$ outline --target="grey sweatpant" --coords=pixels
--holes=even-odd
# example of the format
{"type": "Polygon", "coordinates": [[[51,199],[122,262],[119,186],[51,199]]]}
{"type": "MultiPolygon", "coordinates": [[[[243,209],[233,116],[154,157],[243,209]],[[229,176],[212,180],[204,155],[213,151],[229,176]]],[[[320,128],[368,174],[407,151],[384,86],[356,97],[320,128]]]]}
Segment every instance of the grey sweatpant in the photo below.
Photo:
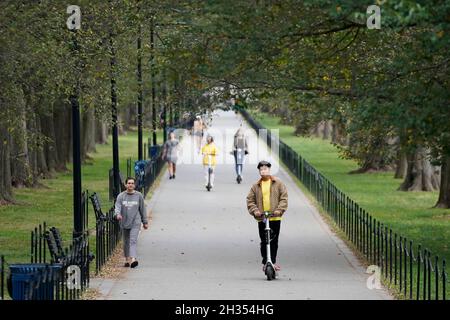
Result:
{"type": "Polygon", "coordinates": [[[135,227],[131,229],[123,229],[123,234],[124,256],[127,257],[131,257],[136,258],[137,256],[137,241],[140,229],[140,225],[139,227],[135,227]]]}

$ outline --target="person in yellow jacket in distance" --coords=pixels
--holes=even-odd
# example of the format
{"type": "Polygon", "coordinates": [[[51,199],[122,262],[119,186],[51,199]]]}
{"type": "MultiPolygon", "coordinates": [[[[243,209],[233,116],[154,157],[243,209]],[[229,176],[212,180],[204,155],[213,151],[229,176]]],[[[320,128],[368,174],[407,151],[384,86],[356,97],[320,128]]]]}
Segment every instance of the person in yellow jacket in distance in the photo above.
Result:
{"type": "Polygon", "coordinates": [[[218,153],[218,149],[214,143],[214,140],[212,136],[208,135],[207,138],[207,143],[202,147],[201,152],[203,156],[203,163],[205,175],[205,186],[207,186],[208,182],[208,177],[209,159],[211,159],[211,166],[213,169],[210,179],[211,187],[213,187],[214,181],[214,175],[216,163],[216,156],[218,153]]]}

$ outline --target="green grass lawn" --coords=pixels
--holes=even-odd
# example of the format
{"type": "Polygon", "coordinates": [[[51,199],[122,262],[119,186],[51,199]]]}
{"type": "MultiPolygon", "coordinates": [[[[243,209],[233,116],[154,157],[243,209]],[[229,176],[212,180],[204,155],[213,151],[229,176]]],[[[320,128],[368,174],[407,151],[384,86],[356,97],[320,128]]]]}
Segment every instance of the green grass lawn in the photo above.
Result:
{"type": "MultiPolygon", "coordinates": [[[[0,206],[0,254],[4,254],[8,263],[30,262],[30,233],[37,225],[45,221],[49,227],[54,226],[60,229],[64,240],[70,240],[72,236],[73,222],[73,203],[72,172],[58,174],[55,178],[41,181],[45,187],[31,189],[27,188],[15,190],[15,197],[19,204],[4,206],[0,206]]],[[[112,146],[111,136],[107,145],[97,145],[97,152],[90,155],[93,159],[82,166],[82,182],[83,190],[88,190],[99,194],[103,210],[107,211],[112,205],[109,201],[109,183],[108,172],[112,165],[112,146]]],[[[119,137],[120,169],[125,178],[127,159],[131,157],[133,161],[137,159],[137,132],[129,132],[125,135],[119,137]]],[[[95,216],[91,205],[89,202],[89,228],[95,228],[95,216]]],[[[162,132],[158,132],[158,142],[162,143],[162,132]]],[[[72,166],[70,163],[67,167],[71,170],[72,166]]],[[[149,132],[145,132],[145,136],[149,136],[149,132]]]]}
{"type": "Polygon", "coordinates": [[[416,248],[420,244],[431,251],[433,255],[438,255],[441,260],[443,258],[450,263],[450,209],[432,209],[438,198],[438,192],[408,192],[396,191],[403,180],[393,178],[394,172],[388,172],[361,174],[347,174],[351,171],[358,168],[356,161],[341,159],[338,154],[337,148],[327,141],[317,138],[295,137],[293,126],[279,125],[279,118],[265,114],[253,112],[252,116],[267,128],[274,128],[279,129],[280,139],[289,145],[341,190],[378,220],[382,222],[398,234],[406,237],[414,242],[416,248]]]}

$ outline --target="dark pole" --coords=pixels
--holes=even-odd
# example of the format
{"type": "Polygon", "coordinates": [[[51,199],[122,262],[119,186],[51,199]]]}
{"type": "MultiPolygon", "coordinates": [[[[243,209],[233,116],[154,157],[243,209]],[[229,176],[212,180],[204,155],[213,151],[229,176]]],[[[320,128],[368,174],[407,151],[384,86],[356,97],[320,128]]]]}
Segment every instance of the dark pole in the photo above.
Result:
{"type": "Polygon", "coordinates": [[[171,102],[168,106],[169,110],[169,124],[172,128],[174,125],[174,120],[173,116],[174,118],[173,107],[173,103],[171,99],[172,104],[171,102]]]}
{"type": "Polygon", "coordinates": [[[137,73],[138,79],[138,132],[138,160],[143,160],[143,146],[142,117],[143,109],[142,111],[143,94],[142,71],[142,61],[141,38],[141,25],[139,25],[139,31],[137,44],[138,56],[138,69],[137,73]]]}
{"type": "Polygon", "coordinates": [[[176,75],[174,82],[174,94],[173,92],[174,97],[173,101],[174,101],[173,111],[174,113],[174,117],[173,122],[176,124],[178,124],[179,120],[179,101],[178,84],[178,78],[176,75]]]}
{"type": "Polygon", "coordinates": [[[169,87],[171,92],[169,102],[170,100],[169,107],[169,124],[172,128],[174,125],[174,118],[173,120],[174,112],[174,103],[175,91],[174,86],[170,85],[169,87]]]}
{"type": "Polygon", "coordinates": [[[163,77],[162,92],[163,112],[163,141],[166,142],[167,138],[167,83],[166,74],[166,70],[164,67],[163,72],[163,77]]]}
{"type": "Polygon", "coordinates": [[[120,185],[119,160],[118,132],[117,115],[117,92],[115,75],[116,59],[116,54],[113,41],[113,36],[110,32],[110,57],[111,97],[112,126],[113,155],[113,166],[114,188],[114,199],[116,199],[121,190],[120,185]]]}
{"type": "MultiPolygon", "coordinates": [[[[74,223],[73,238],[75,239],[83,233],[82,213],[81,206],[82,185],[81,178],[81,162],[80,115],[80,108],[78,99],[79,95],[79,76],[76,74],[76,82],[71,95],[70,94],[70,99],[72,110],[72,124],[73,146],[73,205],[74,223]]],[[[77,34],[76,29],[72,29],[72,51],[74,56],[78,58],[79,50],[77,39],[77,34]]],[[[77,67],[77,71],[81,71],[79,69],[78,61],[76,61],[77,67]]]]}
{"type": "Polygon", "coordinates": [[[157,145],[157,137],[156,132],[157,128],[156,107],[156,90],[155,75],[155,71],[154,40],[154,22],[152,17],[150,28],[150,41],[151,53],[150,57],[151,65],[151,73],[152,95],[152,129],[153,145],[157,145]]]}

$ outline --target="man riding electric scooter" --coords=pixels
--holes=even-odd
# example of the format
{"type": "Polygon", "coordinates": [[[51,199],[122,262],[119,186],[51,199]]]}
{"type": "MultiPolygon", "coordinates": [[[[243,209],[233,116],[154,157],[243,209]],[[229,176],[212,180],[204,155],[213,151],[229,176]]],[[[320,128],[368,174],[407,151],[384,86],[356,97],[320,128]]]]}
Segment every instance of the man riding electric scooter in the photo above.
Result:
{"type": "Polygon", "coordinates": [[[267,161],[260,161],[257,166],[261,177],[251,188],[247,196],[247,205],[248,211],[258,222],[259,235],[261,240],[260,248],[262,259],[263,269],[269,281],[275,278],[275,273],[271,274],[273,270],[278,272],[281,268],[276,262],[278,247],[278,241],[282,216],[287,209],[288,205],[288,194],[287,189],[283,182],[278,178],[270,174],[271,163],[267,161]]]}

